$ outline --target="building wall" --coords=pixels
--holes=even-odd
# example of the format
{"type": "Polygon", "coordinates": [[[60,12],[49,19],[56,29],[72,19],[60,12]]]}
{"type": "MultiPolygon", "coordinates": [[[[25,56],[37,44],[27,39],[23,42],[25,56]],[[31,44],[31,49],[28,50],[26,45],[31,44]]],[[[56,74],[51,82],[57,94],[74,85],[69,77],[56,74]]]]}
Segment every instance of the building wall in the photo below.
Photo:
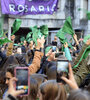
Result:
{"type": "Polygon", "coordinates": [[[90,10],[90,0],[59,0],[58,4],[58,8],[57,12],[54,12],[53,15],[28,15],[20,17],[21,16],[12,16],[14,15],[5,16],[5,22],[4,27],[5,31],[7,28],[9,33],[9,37],[10,39],[11,29],[11,28],[15,19],[15,18],[19,18],[23,20],[22,21],[21,27],[28,27],[32,26],[37,25],[38,27],[44,24],[48,25],[49,28],[53,28],[53,29],[57,28],[61,28],[63,25],[66,17],[71,16],[72,18],[73,28],[77,30],[77,29],[82,31],[83,29],[83,31],[85,34],[85,35],[90,33],[90,20],[89,22],[86,18],[86,14],[85,13],[81,11],[79,13],[78,8],[84,8],[90,10]]]}

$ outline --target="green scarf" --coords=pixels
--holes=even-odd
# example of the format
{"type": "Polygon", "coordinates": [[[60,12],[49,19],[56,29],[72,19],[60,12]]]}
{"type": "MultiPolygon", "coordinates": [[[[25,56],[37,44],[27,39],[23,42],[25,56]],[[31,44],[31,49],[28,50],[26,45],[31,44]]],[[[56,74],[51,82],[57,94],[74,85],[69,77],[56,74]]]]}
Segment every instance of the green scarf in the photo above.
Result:
{"type": "Polygon", "coordinates": [[[78,66],[82,60],[82,59],[86,59],[88,55],[90,52],[90,46],[88,46],[83,53],[80,59],[77,64],[72,68],[74,68],[78,67],[78,66]]]}

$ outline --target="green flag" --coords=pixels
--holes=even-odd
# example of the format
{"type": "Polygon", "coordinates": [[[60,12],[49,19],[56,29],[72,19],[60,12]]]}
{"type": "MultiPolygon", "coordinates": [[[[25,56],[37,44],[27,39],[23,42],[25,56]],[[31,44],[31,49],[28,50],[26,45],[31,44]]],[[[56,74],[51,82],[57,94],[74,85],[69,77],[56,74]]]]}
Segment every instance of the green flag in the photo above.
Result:
{"type": "Polygon", "coordinates": [[[56,36],[61,40],[59,41],[63,44],[66,42],[68,42],[66,36],[65,38],[66,33],[61,30],[63,29],[61,29],[57,32],[56,36]]]}
{"type": "Polygon", "coordinates": [[[65,35],[66,33],[62,31],[62,27],[57,33],[56,36],[63,41],[65,39],[65,35]]]}
{"type": "Polygon", "coordinates": [[[48,35],[48,29],[47,25],[45,25],[41,26],[38,30],[38,27],[37,26],[31,27],[30,26],[30,30],[33,32],[31,32],[32,34],[32,38],[36,46],[37,44],[37,39],[42,37],[44,35],[46,38],[48,35]]]}
{"type": "Polygon", "coordinates": [[[24,42],[25,38],[23,35],[20,39],[21,42],[24,42]]]}
{"type": "Polygon", "coordinates": [[[36,45],[37,45],[38,34],[38,30],[37,26],[33,26],[35,27],[30,27],[30,28],[32,32],[33,33],[32,38],[36,45]]]}
{"type": "Polygon", "coordinates": [[[30,42],[31,40],[32,42],[31,34],[32,36],[32,32],[29,32],[26,37],[26,40],[29,44],[30,42]]]}
{"type": "Polygon", "coordinates": [[[27,41],[30,37],[31,39],[32,32],[30,32],[26,35],[26,39],[27,41]]]}
{"type": "Polygon", "coordinates": [[[89,10],[86,14],[88,20],[90,20],[90,13],[89,10]]]}
{"type": "Polygon", "coordinates": [[[40,25],[40,30],[42,34],[46,37],[48,36],[48,26],[46,25],[42,25],[41,27],[40,25]]]}
{"type": "Polygon", "coordinates": [[[7,38],[3,38],[5,39],[0,39],[0,45],[3,45],[4,43],[13,42],[11,41],[7,38]]]}
{"type": "Polygon", "coordinates": [[[73,36],[75,32],[74,31],[72,27],[71,17],[69,16],[66,20],[62,29],[62,31],[69,34],[73,36]]]}
{"type": "Polygon", "coordinates": [[[15,19],[14,23],[13,24],[13,31],[11,35],[12,35],[18,31],[21,25],[21,21],[22,23],[21,19],[15,19]]]}
{"type": "MultiPolygon", "coordinates": [[[[69,43],[67,37],[66,39],[66,34],[67,33],[63,32],[62,28],[57,32],[56,36],[60,39],[60,41],[63,45],[66,41],[68,44],[68,48],[69,46],[72,50],[73,49],[72,45],[69,43]]],[[[62,52],[64,49],[63,48],[65,47],[62,46],[62,52]]]]}
{"type": "Polygon", "coordinates": [[[26,41],[29,43],[34,40],[31,38],[30,38],[26,41]]]}

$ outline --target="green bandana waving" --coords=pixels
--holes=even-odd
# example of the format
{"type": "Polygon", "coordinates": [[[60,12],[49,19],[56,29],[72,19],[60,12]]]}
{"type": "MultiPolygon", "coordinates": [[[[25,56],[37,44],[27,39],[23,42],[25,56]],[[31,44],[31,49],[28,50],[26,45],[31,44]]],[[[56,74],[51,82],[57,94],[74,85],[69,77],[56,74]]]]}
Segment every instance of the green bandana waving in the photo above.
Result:
{"type": "Polygon", "coordinates": [[[0,45],[2,45],[9,42],[13,42],[11,41],[7,38],[3,38],[5,39],[0,39],[0,45]]]}
{"type": "Polygon", "coordinates": [[[74,31],[72,27],[71,17],[69,16],[66,20],[62,29],[62,31],[69,34],[73,36],[75,32],[74,31]]]}
{"type": "Polygon", "coordinates": [[[21,19],[16,19],[13,24],[13,31],[11,35],[12,35],[18,31],[21,25],[21,21],[22,23],[21,19]]]}
{"type": "Polygon", "coordinates": [[[44,35],[46,38],[48,35],[48,27],[45,25],[41,26],[38,30],[37,26],[31,27],[30,26],[30,30],[33,32],[31,32],[33,41],[34,41],[35,45],[37,45],[37,39],[40,38],[44,35]]]}

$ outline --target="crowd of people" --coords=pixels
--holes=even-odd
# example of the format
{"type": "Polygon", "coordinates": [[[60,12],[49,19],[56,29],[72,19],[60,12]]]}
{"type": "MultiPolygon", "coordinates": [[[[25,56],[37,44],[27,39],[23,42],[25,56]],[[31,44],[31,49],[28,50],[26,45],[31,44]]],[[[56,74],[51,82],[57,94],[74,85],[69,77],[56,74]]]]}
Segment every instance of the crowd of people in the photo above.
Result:
{"type": "Polygon", "coordinates": [[[74,44],[72,44],[72,49],[69,47],[67,42],[64,43],[64,45],[57,46],[57,39],[56,35],[53,42],[52,40],[52,43],[48,45],[45,45],[45,38],[43,35],[42,37],[37,39],[37,45],[35,45],[33,41],[30,41],[30,43],[27,43],[24,39],[23,43],[18,43],[18,45],[14,45],[15,35],[12,35],[11,38],[12,43],[7,43],[3,44],[0,48],[0,98],[3,100],[49,100],[90,100],[90,39],[88,39],[81,47],[79,41],[76,34],[75,33],[73,37],[74,41],[74,44]],[[28,68],[30,75],[30,88],[29,92],[30,92],[28,96],[20,96],[20,94],[22,94],[26,91],[22,90],[16,90],[13,84],[15,82],[19,80],[14,76],[14,69],[17,67],[28,67],[28,68]],[[68,68],[68,78],[62,75],[61,78],[66,84],[64,84],[61,82],[58,83],[56,79],[57,78],[57,74],[56,73],[57,67],[56,63],[58,59],[61,59],[64,58],[68,60],[69,61],[68,68]],[[56,52],[60,54],[59,57],[55,57],[56,52]],[[64,48],[63,50],[61,49],[64,48]]]}

